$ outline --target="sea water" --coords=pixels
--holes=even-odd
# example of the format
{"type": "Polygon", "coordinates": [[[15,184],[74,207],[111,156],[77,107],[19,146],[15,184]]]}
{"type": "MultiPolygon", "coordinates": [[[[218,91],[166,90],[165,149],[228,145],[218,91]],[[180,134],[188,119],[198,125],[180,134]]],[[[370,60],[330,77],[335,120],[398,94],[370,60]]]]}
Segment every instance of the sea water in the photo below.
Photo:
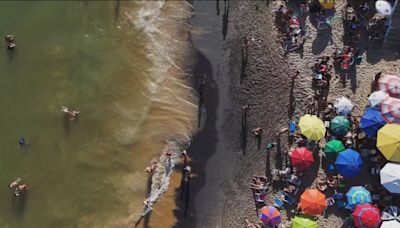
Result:
{"type": "MultiPolygon", "coordinates": [[[[190,16],[190,7],[186,2],[136,1],[64,1],[55,2],[45,1],[0,2],[0,35],[13,34],[16,44],[15,50],[7,50],[5,42],[0,57],[0,227],[30,227],[35,228],[60,227],[128,227],[144,212],[142,202],[147,196],[147,174],[143,171],[152,159],[158,160],[166,145],[172,143],[177,151],[188,144],[195,125],[196,97],[188,82],[189,75],[187,70],[191,56],[187,20],[190,16]],[[28,185],[28,193],[23,197],[14,197],[7,185],[17,177],[21,177],[23,183],[28,185]],[[81,112],[77,120],[68,120],[60,112],[62,105],[81,112]],[[28,144],[21,147],[18,143],[19,137],[24,137],[28,144]]],[[[154,189],[152,199],[156,200],[163,191],[154,189]]],[[[168,180],[160,180],[161,185],[168,185],[168,180]]]]}

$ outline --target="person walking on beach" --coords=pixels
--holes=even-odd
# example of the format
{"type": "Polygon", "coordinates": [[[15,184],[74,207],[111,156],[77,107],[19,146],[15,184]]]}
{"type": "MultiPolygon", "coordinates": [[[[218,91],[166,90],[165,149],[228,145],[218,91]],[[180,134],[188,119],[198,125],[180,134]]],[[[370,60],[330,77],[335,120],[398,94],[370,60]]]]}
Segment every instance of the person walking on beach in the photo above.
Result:
{"type": "Polygon", "coordinates": [[[13,35],[10,34],[5,36],[5,40],[7,45],[7,48],[10,50],[15,48],[16,46],[15,41],[13,35]]]}
{"type": "Polygon", "coordinates": [[[79,111],[73,110],[71,111],[67,108],[69,107],[63,106],[61,108],[61,112],[64,113],[65,117],[68,117],[70,121],[71,120],[76,120],[74,119],[78,118],[78,116],[80,113],[79,111]]]}
{"type": "Polygon", "coordinates": [[[23,194],[27,191],[27,185],[25,184],[21,184],[19,183],[23,180],[20,178],[18,178],[9,184],[10,191],[11,189],[12,191],[14,196],[18,196],[17,197],[23,194]]]}

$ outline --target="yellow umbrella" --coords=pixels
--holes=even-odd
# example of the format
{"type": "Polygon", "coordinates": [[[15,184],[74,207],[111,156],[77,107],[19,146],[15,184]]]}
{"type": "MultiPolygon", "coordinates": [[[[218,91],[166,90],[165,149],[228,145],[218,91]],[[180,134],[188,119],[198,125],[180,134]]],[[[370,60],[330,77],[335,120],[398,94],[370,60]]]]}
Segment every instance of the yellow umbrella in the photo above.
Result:
{"type": "Polygon", "coordinates": [[[381,128],[378,132],[377,142],[377,146],[378,148],[385,157],[388,160],[396,162],[400,162],[400,125],[396,124],[386,124],[385,126],[381,128]]]}
{"type": "Polygon", "coordinates": [[[300,118],[299,124],[299,128],[300,128],[302,134],[310,140],[318,141],[318,140],[322,139],[325,135],[326,129],[323,122],[317,116],[308,114],[300,118]]]}
{"type": "Polygon", "coordinates": [[[335,4],[335,0],[319,0],[319,2],[324,9],[333,9],[335,4]]]}

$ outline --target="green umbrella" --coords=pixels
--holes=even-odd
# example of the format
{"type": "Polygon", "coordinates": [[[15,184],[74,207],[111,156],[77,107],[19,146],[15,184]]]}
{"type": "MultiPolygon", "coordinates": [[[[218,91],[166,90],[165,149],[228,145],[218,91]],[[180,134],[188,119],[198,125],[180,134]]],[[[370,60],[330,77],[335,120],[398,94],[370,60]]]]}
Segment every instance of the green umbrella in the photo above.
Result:
{"type": "Polygon", "coordinates": [[[296,216],[296,217],[292,219],[292,228],[316,228],[318,227],[316,222],[306,217],[304,217],[296,216]]]}
{"type": "Polygon", "coordinates": [[[330,140],[330,141],[326,143],[324,150],[325,153],[328,158],[336,158],[337,154],[346,149],[345,148],[345,147],[341,141],[337,140],[333,139],[335,140],[330,140]]]}
{"type": "Polygon", "coordinates": [[[343,136],[348,132],[350,126],[350,122],[346,117],[342,116],[337,116],[331,121],[330,128],[331,132],[336,135],[343,136]]]}

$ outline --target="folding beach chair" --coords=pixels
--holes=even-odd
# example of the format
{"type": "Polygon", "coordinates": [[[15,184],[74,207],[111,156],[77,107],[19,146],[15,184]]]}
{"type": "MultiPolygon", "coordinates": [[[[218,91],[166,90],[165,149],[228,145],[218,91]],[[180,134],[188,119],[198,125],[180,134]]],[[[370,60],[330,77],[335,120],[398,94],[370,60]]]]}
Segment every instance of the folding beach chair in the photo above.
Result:
{"type": "Polygon", "coordinates": [[[283,195],[284,195],[285,199],[289,205],[293,205],[295,201],[295,199],[285,192],[283,191],[278,192],[283,195]]]}
{"type": "Polygon", "coordinates": [[[279,198],[274,198],[273,202],[274,200],[274,205],[279,208],[281,208],[284,204],[284,202],[279,198]]]}

